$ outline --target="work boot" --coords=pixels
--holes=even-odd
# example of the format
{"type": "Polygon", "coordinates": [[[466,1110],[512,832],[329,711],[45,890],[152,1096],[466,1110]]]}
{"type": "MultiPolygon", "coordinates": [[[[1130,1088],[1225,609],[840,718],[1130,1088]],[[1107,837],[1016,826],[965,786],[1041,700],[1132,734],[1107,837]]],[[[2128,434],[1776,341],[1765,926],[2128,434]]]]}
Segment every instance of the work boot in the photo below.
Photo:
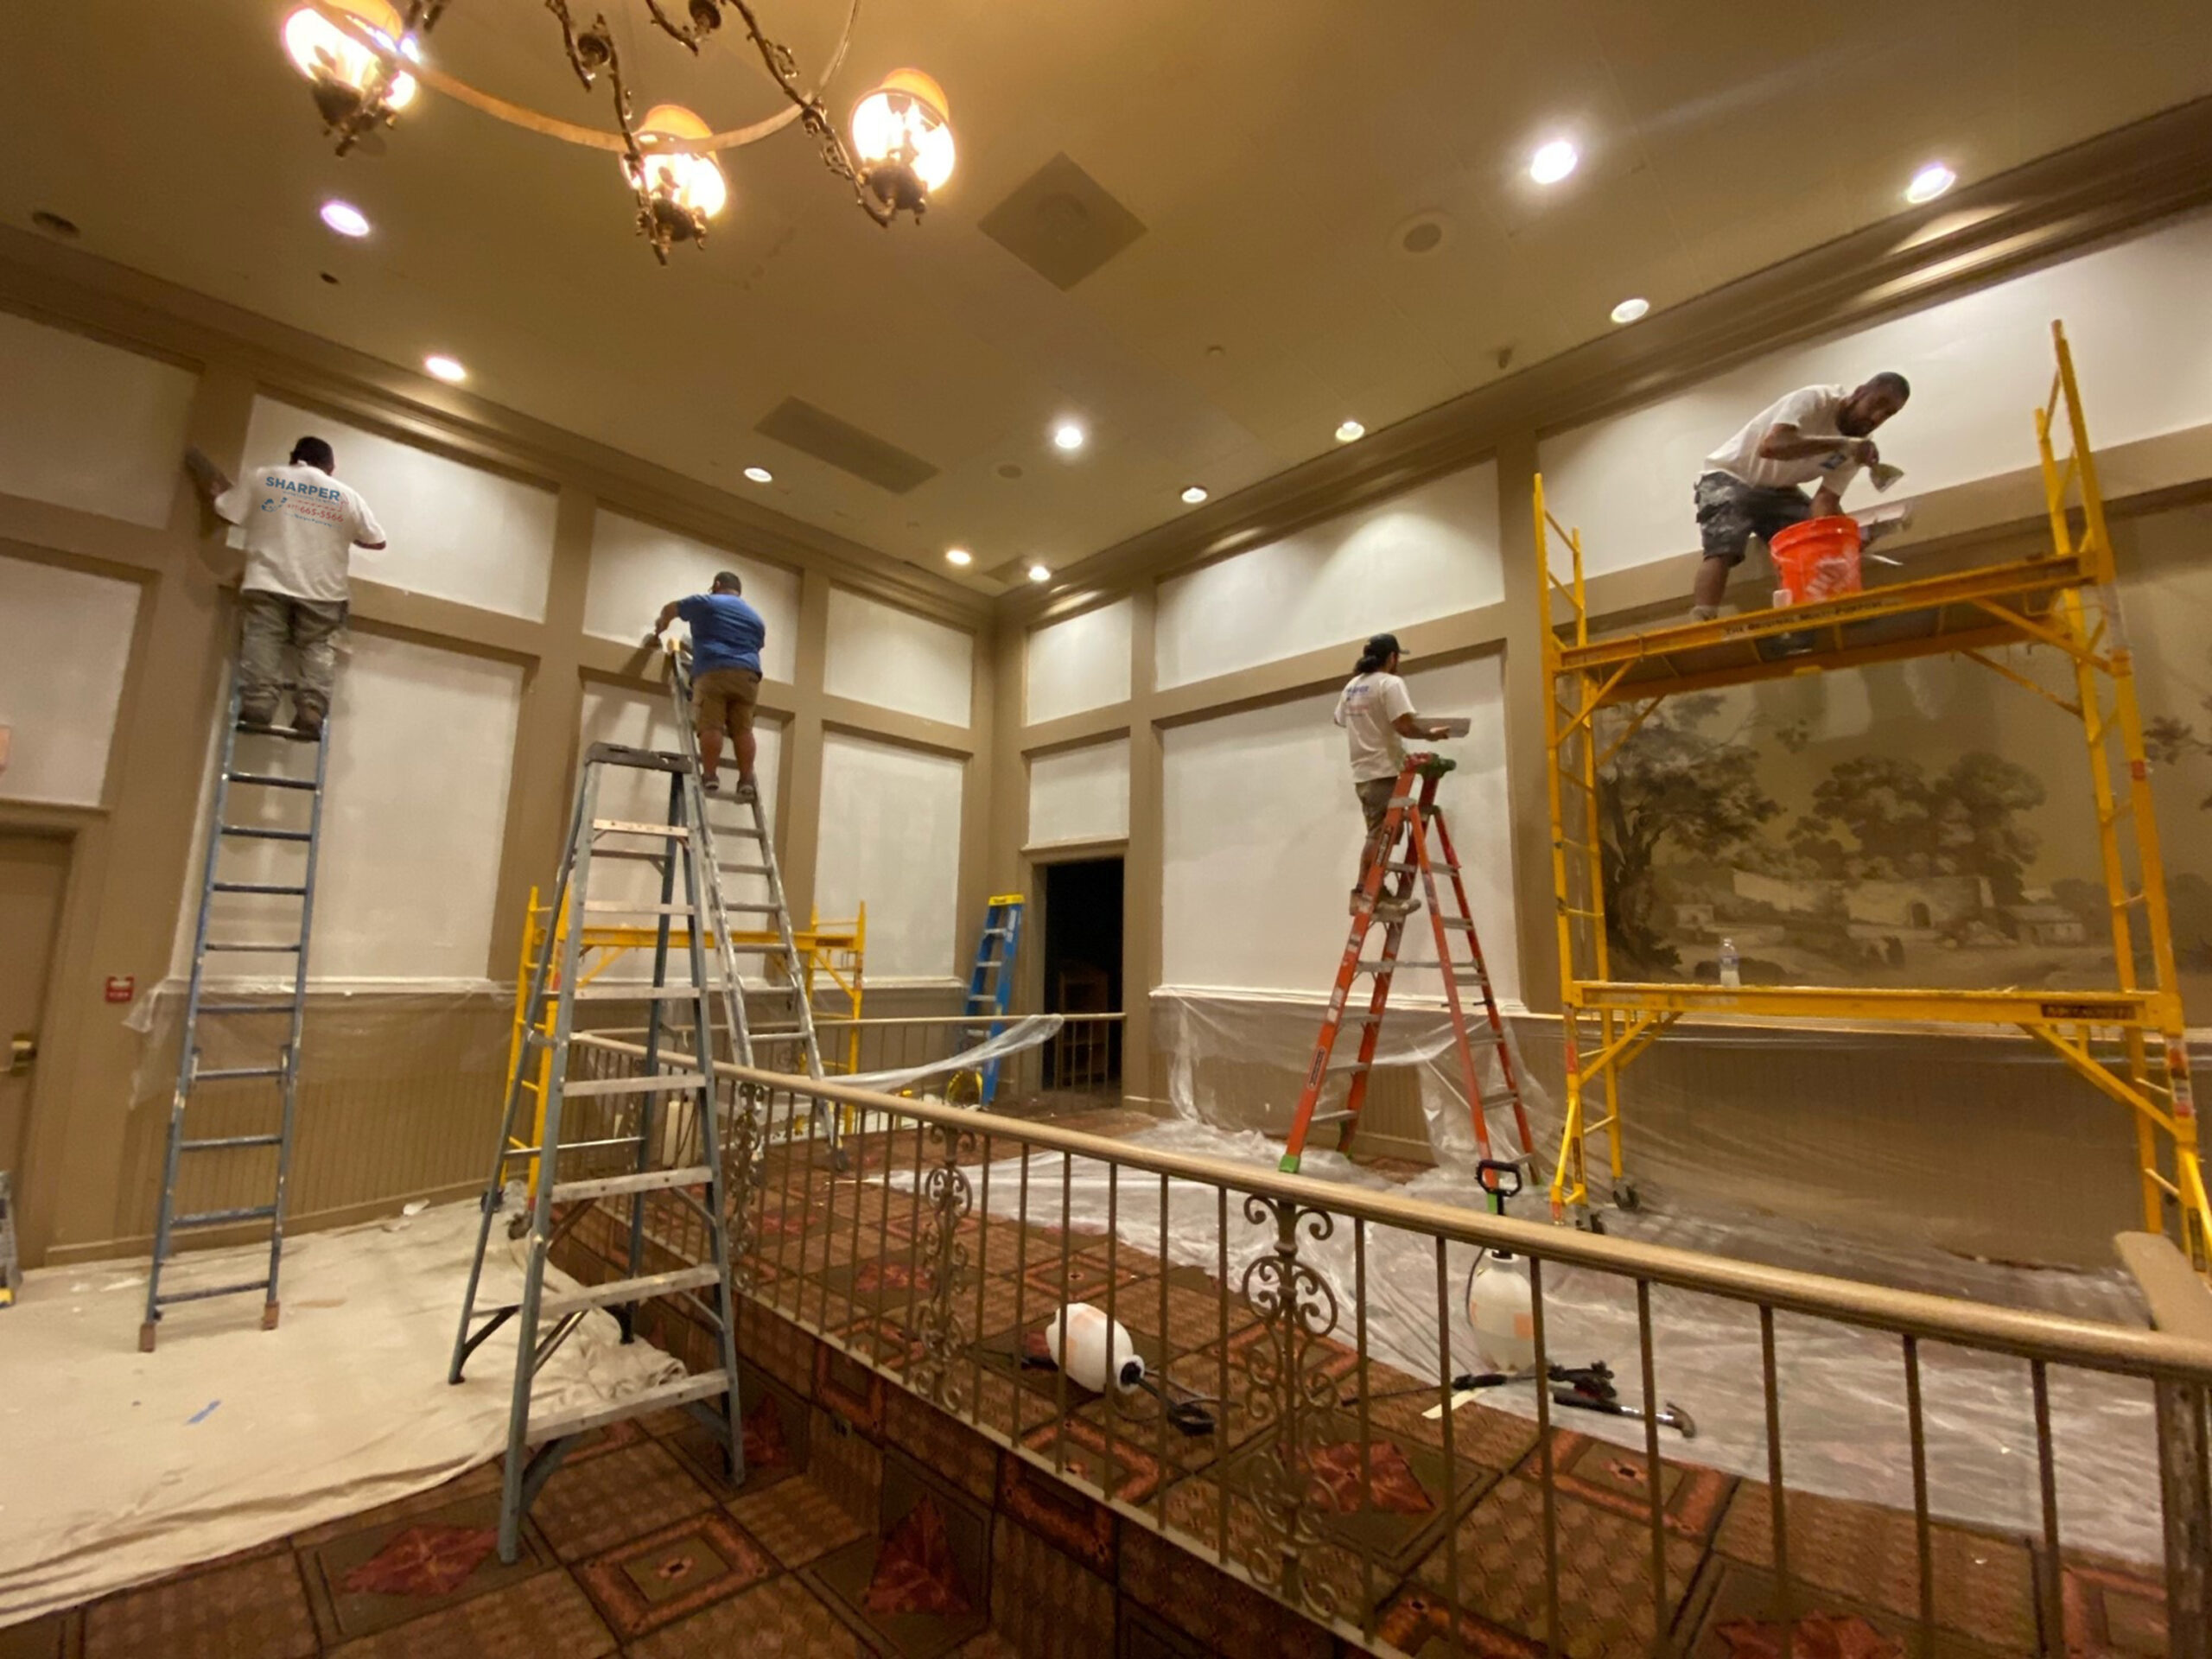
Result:
{"type": "Polygon", "coordinates": [[[296,735],[304,740],[319,741],[324,728],[326,711],[322,705],[295,697],[293,728],[296,735]]]}
{"type": "Polygon", "coordinates": [[[266,727],[273,725],[276,711],[274,698],[266,702],[241,702],[238,721],[241,727],[266,727]]]}
{"type": "Polygon", "coordinates": [[[1422,906],[1422,899],[1410,895],[1403,898],[1383,898],[1377,900],[1375,908],[1376,918],[1387,923],[1396,923],[1403,921],[1422,906]]]}

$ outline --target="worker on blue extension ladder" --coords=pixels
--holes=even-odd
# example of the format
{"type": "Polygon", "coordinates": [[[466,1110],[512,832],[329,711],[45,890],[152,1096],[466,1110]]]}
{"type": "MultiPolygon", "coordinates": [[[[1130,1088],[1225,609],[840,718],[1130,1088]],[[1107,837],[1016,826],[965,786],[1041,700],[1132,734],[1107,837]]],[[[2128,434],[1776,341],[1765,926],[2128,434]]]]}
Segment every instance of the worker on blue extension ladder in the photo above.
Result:
{"type": "Polygon", "coordinates": [[[692,698],[700,754],[702,788],[709,794],[720,791],[719,770],[724,733],[730,737],[738,771],[737,798],[748,800],[756,797],[754,716],[764,673],[760,653],[767,636],[764,619],[741,595],[741,579],[736,573],[726,569],[715,575],[710,592],[671,601],[663,607],[647,643],[657,645],[675,620],[681,619],[690,627],[692,652],[692,698]]]}
{"type": "Polygon", "coordinates": [[[385,534],[360,493],[335,478],[334,448],[321,437],[303,435],[296,442],[285,465],[260,467],[236,484],[197,448],[187,450],[185,463],[203,498],[222,518],[244,529],[246,561],[240,594],[239,721],[247,726],[272,727],[283,683],[283,657],[288,644],[297,655],[297,677],[292,687],[294,728],[302,738],[319,737],[330,705],[336,665],[336,637],[347,618],[351,548],[379,550],[386,546],[385,534]]]}
{"type": "MultiPolygon", "coordinates": [[[[1399,671],[1403,658],[1395,635],[1380,632],[1368,639],[1351,677],[1343,689],[1332,718],[1346,733],[1353,785],[1364,817],[1367,833],[1351,902],[1351,912],[1358,913],[1370,865],[1384,851],[1384,830],[1395,785],[1404,763],[1403,736],[1434,741],[1454,734],[1455,728],[1444,722],[1424,721],[1414,712],[1410,693],[1399,671]]],[[[1402,920],[1421,904],[1411,893],[1413,874],[1406,871],[1375,904],[1376,917],[1385,921],[1402,920]]]]}

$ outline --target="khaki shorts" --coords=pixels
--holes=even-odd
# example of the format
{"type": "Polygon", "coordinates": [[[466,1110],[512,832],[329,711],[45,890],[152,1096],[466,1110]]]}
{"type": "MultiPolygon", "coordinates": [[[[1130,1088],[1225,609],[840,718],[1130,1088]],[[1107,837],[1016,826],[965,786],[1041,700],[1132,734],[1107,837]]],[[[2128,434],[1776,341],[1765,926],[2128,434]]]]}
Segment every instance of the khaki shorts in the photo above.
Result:
{"type": "Polygon", "coordinates": [[[1382,829],[1396,785],[1397,779],[1394,777],[1356,782],[1355,787],[1365,819],[1367,830],[1370,836],[1378,835],[1382,829]]]}
{"type": "Polygon", "coordinates": [[[693,690],[696,720],[700,731],[725,730],[733,737],[752,732],[762,677],[757,671],[734,668],[713,671],[698,676],[694,681],[693,690]]]}

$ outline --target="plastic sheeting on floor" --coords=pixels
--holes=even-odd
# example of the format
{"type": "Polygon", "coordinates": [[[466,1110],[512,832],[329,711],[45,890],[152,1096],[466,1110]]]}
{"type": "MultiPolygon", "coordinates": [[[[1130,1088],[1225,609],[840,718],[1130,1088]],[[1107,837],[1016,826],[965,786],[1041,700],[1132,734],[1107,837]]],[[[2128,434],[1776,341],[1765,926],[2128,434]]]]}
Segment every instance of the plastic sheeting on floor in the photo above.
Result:
{"type": "MultiPolygon", "coordinates": [[[[283,1267],[283,1321],[275,1332],[259,1330],[260,1300],[250,1294],[169,1309],[156,1353],[137,1351],[147,1271],[144,1261],[32,1271],[18,1305],[0,1316],[0,1626],[431,1488],[504,1451],[516,1347],[495,1336],[476,1352],[462,1385],[445,1382],[479,1211],[461,1203],[393,1220],[288,1240],[283,1267]]],[[[644,1343],[622,1347],[612,1316],[593,1313],[540,1375],[540,1410],[634,1394],[678,1369],[675,1361],[644,1343]]],[[[266,1265],[265,1246],[183,1255],[164,1274],[165,1290],[252,1276],[266,1265]]],[[[486,1262],[486,1300],[519,1294],[519,1246],[507,1246],[486,1262]]]]}
{"type": "MultiPolygon", "coordinates": [[[[1790,1488],[1910,1510],[1914,1490],[1900,1339],[1786,1313],[1775,1319],[1785,1482],[1790,1488]]],[[[1610,1233],[1693,1250],[2139,1327],[2140,1306],[2125,1274],[2014,1269],[1749,1215],[1608,1217],[1610,1233]]],[[[2031,1376],[2026,1363],[1926,1342],[1920,1350],[1931,1512],[1974,1526],[2039,1536],[2041,1512],[2031,1376]]],[[[2162,1553],[2150,1386],[2053,1366],[2049,1382],[2063,1544],[2152,1561],[2162,1553]]],[[[1662,1453],[1762,1481],[1768,1472],[1758,1313],[1751,1306],[1656,1287],[1652,1294],[1656,1375],[1662,1400],[1687,1408],[1698,1428],[1694,1441],[1662,1431],[1662,1453]]],[[[1440,1333],[1448,1328],[1452,1373],[1479,1370],[1463,1298],[1475,1251],[1451,1246],[1444,1253],[1447,1295],[1439,1306],[1436,1240],[1379,1225],[1366,1230],[1365,1331],[1369,1353],[1423,1380],[1439,1376],[1440,1333]]],[[[1554,1268],[1543,1276],[1549,1356],[1555,1363],[1611,1363],[1625,1400],[1641,1392],[1635,1284],[1608,1274],[1554,1268]]],[[[1172,1262],[1219,1272],[1217,1189],[1177,1179],[1167,1184],[1165,1238],[1172,1262]]],[[[1262,1135],[1178,1121],[1128,1137],[1128,1144],[1273,1170],[1281,1145],[1262,1135]]],[[[1449,1163],[1402,1185],[1309,1147],[1301,1173],[1355,1187],[1465,1207],[1476,1189],[1465,1163],[1449,1163]]],[[[1116,1231],[1133,1248],[1157,1253],[1163,1240],[1160,1178],[1125,1168],[1111,1197],[1116,1231]]],[[[1300,1254],[1329,1281],[1340,1310],[1334,1337],[1350,1344],[1357,1334],[1353,1229],[1340,1224],[1325,1241],[1300,1235],[1300,1254]]],[[[1077,1228],[1107,1230],[1109,1166],[1077,1158],[1070,1173],[1067,1220],[1077,1228]]],[[[1232,1195],[1227,1257],[1230,1284],[1274,1244],[1273,1224],[1251,1224],[1232,1195]]],[[[1061,1222],[1059,1154],[1039,1153],[1027,1193],[1028,1220],[1049,1226],[1061,1222]]],[[[1554,1423],[1640,1450],[1642,1422],[1554,1408],[1554,1423]]],[[[1533,1416],[1534,1389],[1511,1385],[1481,1395],[1484,1403],[1533,1416]]],[[[993,1214],[1012,1214],[1020,1183],[1002,1171],[989,1182],[993,1214]]],[[[1201,1367],[1179,1380],[1210,1390],[1213,1375],[1201,1367]]],[[[1523,1203],[1524,1214],[1541,1215],[1540,1193],[1523,1203]]]]}

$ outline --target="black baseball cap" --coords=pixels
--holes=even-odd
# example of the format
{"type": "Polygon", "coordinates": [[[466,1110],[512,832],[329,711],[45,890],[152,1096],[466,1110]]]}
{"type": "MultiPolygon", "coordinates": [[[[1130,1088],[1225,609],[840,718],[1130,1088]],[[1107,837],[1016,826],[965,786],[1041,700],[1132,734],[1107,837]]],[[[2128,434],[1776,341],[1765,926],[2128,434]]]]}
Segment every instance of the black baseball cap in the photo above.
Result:
{"type": "Polygon", "coordinates": [[[1401,652],[1400,643],[1395,634],[1385,632],[1371,636],[1367,643],[1362,655],[1380,659],[1401,652]]]}

